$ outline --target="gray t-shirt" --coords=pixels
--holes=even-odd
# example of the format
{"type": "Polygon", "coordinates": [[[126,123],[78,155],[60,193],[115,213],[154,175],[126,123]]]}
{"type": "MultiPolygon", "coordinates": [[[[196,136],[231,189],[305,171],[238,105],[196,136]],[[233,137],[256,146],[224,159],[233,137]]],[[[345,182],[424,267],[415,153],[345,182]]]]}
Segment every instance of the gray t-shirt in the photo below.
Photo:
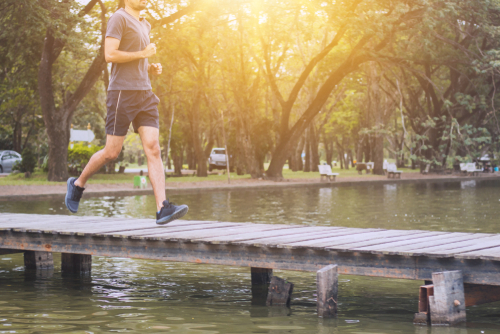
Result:
{"type": "MultiPolygon", "coordinates": [[[[118,50],[126,52],[134,52],[141,51],[147,47],[150,43],[149,34],[151,30],[151,26],[144,17],[138,20],[122,8],[114,13],[110,18],[107,25],[106,37],[112,37],[120,40],[120,42],[118,50]]],[[[148,74],[148,58],[140,59],[125,63],[112,63],[110,79],[108,90],[152,90],[151,83],[148,74]]]]}

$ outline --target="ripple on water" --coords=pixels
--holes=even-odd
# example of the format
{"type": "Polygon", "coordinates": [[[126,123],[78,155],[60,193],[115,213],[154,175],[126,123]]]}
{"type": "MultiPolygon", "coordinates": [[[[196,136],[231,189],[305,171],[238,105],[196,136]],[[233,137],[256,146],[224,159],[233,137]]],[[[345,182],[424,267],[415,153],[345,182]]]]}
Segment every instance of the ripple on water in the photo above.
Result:
{"type": "MultiPolygon", "coordinates": [[[[315,274],[275,270],[275,275],[295,283],[291,310],[252,305],[249,269],[245,268],[187,264],[117,258],[93,257],[92,278],[70,280],[61,276],[59,257],[54,255],[56,268],[52,276],[44,279],[27,277],[21,253],[0,257],[0,332],[29,333],[68,333],[79,334],[120,332],[125,333],[266,333],[270,334],[353,333],[415,333],[412,320],[418,304],[417,290],[421,282],[350,276],[339,276],[339,316],[335,319],[317,319],[315,305],[315,274]]],[[[479,182],[462,186],[458,183],[436,185],[426,184],[308,189],[284,189],[268,191],[239,191],[177,195],[175,200],[192,206],[188,219],[214,219],[224,221],[341,226],[371,228],[426,229],[448,231],[500,233],[497,210],[499,183],[485,185],[479,182]]],[[[94,215],[124,217],[153,217],[155,204],[152,196],[88,198],[82,204],[81,215],[94,215]]],[[[468,334],[483,331],[487,333],[500,332],[500,305],[496,303],[468,309],[468,320],[474,327],[468,334]]],[[[28,209],[32,213],[49,213],[66,214],[59,200],[33,201],[28,209]]],[[[26,208],[25,202],[0,202],[0,212],[23,212],[26,208]]]]}

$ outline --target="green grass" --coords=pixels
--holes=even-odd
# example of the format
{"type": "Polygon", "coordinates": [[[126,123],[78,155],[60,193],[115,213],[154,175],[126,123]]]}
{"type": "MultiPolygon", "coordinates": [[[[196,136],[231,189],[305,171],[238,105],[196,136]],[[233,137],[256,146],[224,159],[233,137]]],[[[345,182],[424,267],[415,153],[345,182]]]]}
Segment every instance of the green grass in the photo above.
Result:
{"type": "MultiPolygon", "coordinates": [[[[18,185],[50,185],[63,184],[66,182],[51,182],[47,181],[47,173],[40,172],[36,172],[28,179],[25,178],[23,173],[15,174],[0,178],[0,186],[5,185],[13,186],[18,185]]],[[[133,183],[134,174],[125,173],[121,174],[96,174],[87,182],[90,184],[108,184],[133,183]]],[[[228,177],[224,174],[220,175],[210,175],[207,177],[185,176],[181,177],[168,177],[166,181],[167,185],[172,182],[194,182],[217,181],[226,181],[228,177]]],[[[283,177],[286,179],[315,179],[319,178],[319,172],[304,172],[302,171],[294,172],[288,169],[283,169],[283,177]]],[[[362,173],[361,177],[353,167],[348,170],[343,170],[334,166],[331,171],[339,174],[339,178],[356,176],[369,179],[374,175],[362,173]]],[[[249,179],[250,175],[236,175],[236,173],[231,173],[231,179],[249,179]]],[[[410,173],[419,172],[418,169],[414,170],[403,168],[404,173],[410,173]]]]}
{"type": "MultiPolygon", "coordinates": [[[[5,177],[0,177],[0,186],[3,185],[50,185],[65,184],[65,182],[51,182],[47,181],[47,173],[41,172],[34,172],[30,178],[26,179],[23,173],[16,174],[12,174],[5,177]]],[[[88,183],[93,184],[105,184],[128,183],[133,183],[133,175],[129,174],[95,174],[92,178],[88,183]]]]}

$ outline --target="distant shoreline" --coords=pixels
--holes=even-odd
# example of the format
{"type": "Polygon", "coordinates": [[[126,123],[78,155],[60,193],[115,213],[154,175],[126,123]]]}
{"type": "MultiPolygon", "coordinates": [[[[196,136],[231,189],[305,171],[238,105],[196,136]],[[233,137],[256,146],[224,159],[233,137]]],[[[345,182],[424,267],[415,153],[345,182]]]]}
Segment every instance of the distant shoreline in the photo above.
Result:
{"type": "MultiPolygon", "coordinates": [[[[178,194],[236,190],[267,190],[288,188],[327,187],[362,186],[368,185],[412,183],[468,181],[472,180],[479,181],[500,179],[500,174],[494,173],[471,177],[456,175],[423,175],[419,173],[404,173],[401,179],[389,179],[384,176],[357,176],[341,177],[335,182],[320,182],[319,173],[317,179],[288,179],[278,182],[264,180],[242,179],[232,180],[230,185],[225,181],[176,182],[168,178],[166,190],[169,196],[178,194]]],[[[12,201],[58,199],[63,199],[66,192],[66,185],[38,185],[0,186],[0,201],[12,201]]],[[[92,197],[154,195],[150,184],[146,189],[134,189],[132,184],[123,183],[121,184],[89,184],[84,194],[84,198],[92,197]]]]}

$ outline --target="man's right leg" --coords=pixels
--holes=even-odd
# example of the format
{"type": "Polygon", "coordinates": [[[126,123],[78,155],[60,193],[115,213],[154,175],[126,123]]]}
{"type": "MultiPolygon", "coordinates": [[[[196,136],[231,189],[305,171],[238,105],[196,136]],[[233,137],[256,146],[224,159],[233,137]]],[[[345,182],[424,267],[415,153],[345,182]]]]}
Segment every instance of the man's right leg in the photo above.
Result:
{"type": "Polygon", "coordinates": [[[97,152],[93,155],[77,180],[75,180],[74,184],[79,187],[84,188],[85,185],[89,178],[102,168],[106,164],[116,159],[121,151],[125,137],[126,136],[116,136],[108,134],[105,147],[101,150],[97,152]]]}
{"type": "Polygon", "coordinates": [[[121,136],[107,135],[107,139],[105,148],[94,154],[78,179],[72,177],[67,180],[67,191],[65,199],[65,203],[67,207],[71,212],[75,213],[78,211],[79,203],[84,191],[84,187],[88,179],[107,163],[116,159],[121,151],[125,136],[121,136]]]}

